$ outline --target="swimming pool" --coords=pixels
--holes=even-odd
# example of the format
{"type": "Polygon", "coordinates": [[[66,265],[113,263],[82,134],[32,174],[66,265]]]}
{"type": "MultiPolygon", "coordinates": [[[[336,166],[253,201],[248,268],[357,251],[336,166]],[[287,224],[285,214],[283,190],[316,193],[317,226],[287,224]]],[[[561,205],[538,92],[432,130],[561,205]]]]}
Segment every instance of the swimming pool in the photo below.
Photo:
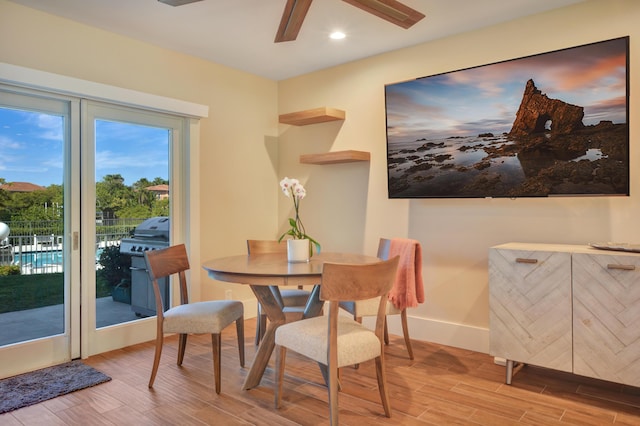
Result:
{"type": "Polygon", "coordinates": [[[37,267],[47,265],[62,265],[63,261],[63,256],[62,251],[42,251],[38,252],[24,252],[20,255],[19,260],[20,265],[31,265],[37,267]]]}
{"type": "MultiPolygon", "coordinates": [[[[28,266],[37,267],[53,265],[63,265],[63,254],[61,250],[55,250],[53,251],[23,252],[19,257],[16,256],[17,263],[21,265],[28,266]]],[[[100,255],[103,249],[99,248],[96,253],[96,263],[100,255]]]]}

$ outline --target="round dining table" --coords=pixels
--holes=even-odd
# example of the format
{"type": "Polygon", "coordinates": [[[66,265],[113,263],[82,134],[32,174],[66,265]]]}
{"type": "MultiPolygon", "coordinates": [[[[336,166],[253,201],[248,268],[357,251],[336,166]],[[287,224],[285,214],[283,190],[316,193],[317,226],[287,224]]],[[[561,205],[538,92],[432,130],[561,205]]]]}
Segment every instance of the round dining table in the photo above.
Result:
{"type": "Polygon", "coordinates": [[[266,332],[256,354],[242,388],[247,390],[259,385],[275,346],[275,330],[281,325],[289,321],[316,316],[321,313],[324,302],[320,300],[320,288],[323,266],[325,262],[338,263],[363,264],[381,261],[377,257],[357,254],[324,252],[312,256],[308,262],[292,263],[288,262],[286,253],[272,253],[229,256],[205,261],[202,266],[213,280],[249,285],[261,305],[269,320],[266,332]],[[278,287],[283,286],[302,286],[311,284],[313,288],[303,312],[296,315],[288,315],[281,298],[278,287]]]}

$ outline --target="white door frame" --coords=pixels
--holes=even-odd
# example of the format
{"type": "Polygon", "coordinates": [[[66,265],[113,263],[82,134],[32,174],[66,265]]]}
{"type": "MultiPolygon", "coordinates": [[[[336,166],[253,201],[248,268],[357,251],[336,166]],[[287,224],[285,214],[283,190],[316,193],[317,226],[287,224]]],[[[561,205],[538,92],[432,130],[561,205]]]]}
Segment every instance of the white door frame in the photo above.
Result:
{"type": "MultiPolygon", "coordinates": [[[[199,158],[200,130],[199,119],[208,117],[208,106],[75,78],[0,62],[0,83],[20,88],[41,90],[55,96],[69,96],[83,99],[104,101],[119,105],[125,105],[177,115],[185,118],[183,133],[185,143],[173,145],[172,155],[180,157],[181,164],[190,166],[171,171],[171,179],[179,185],[175,187],[177,195],[172,204],[181,208],[172,210],[172,228],[180,230],[179,235],[173,235],[174,242],[186,242],[197,249],[190,253],[192,263],[200,265],[199,245],[200,239],[198,234],[200,215],[198,198],[190,195],[199,193],[199,158]]],[[[61,346],[65,350],[70,350],[70,358],[88,357],[90,353],[89,348],[80,343],[81,330],[77,324],[89,320],[90,314],[86,312],[81,319],[81,309],[73,309],[69,316],[69,335],[61,346]]],[[[87,218],[86,209],[81,218],[79,214],[71,215],[70,231],[65,235],[67,246],[73,249],[68,261],[78,265],[80,261],[80,237],[88,220],[95,222],[95,216],[87,218]]],[[[24,344],[25,350],[22,356],[16,357],[15,374],[41,367],[33,360],[39,351],[29,343],[24,344]]],[[[78,286],[82,279],[78,268],[68,268],[77,272],[70,273],[71,286],[78,286]]],[[[84,296],[72,291],[69,295],[69,301],[76,306],[79,302],[88,303],[84,296]]],[[[80,149],[75,149],[68,152],[69,160],[74,164],[81,164],[80,149]]],[[[80,146],[80,129],[71,130],[72,146],[80,146]]],[[[80,204],[80,189],[72,190],[70,203],[80,204]]],[[[108,350],[117,344],[96,345],[92,352],[108,350]]],[[[69,170],[69,179],[79,179],[80,170],[69,170]]],[[[80,108],[79,104],[71,107],[72,111],[79,112],[80,108]]],[[[151,320],[147,323],[155,329],[155,320],[151,320]]],[[[149,335],[144,326],[141,332],[144,336],[149,335]]],[[[102,338],[109,340],[111,336],[105,334],[102,338]]],[[[130,341],[140,341],[139,336],[130,341]]],[[[94,295],[93,305],[95,305],[95,286],[94,295]]],[[[92,324],[95,324],[95,313],[92,324]]]]}

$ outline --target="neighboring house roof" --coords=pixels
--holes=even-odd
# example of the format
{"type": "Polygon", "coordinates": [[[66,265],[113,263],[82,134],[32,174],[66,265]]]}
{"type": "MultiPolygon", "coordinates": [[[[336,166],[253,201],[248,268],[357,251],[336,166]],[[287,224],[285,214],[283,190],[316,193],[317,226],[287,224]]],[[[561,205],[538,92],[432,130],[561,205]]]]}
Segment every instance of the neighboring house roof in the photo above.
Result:
{"type": "Polygon", "coordinates": [[[150,191],[157,192],[169,192],[169,185],[165,184],[160,184],[162,185],[155,185],[144,188],[150,191]]]}
{"type": "Polygon", "coordinates": [[[30,192],[43,190],[47,189],[45,187],[34,184],[27,182],[11,182],[0,185],[0,189],[10,192],[30,192]]]}
{"type": "Polygon", "coordinates": [[[165,199],[169,197],[169,185],[165,184],[160,184],[162,185],[155,185],[144,188],[149,191],[154,193],[157,199],[165,199]]]}

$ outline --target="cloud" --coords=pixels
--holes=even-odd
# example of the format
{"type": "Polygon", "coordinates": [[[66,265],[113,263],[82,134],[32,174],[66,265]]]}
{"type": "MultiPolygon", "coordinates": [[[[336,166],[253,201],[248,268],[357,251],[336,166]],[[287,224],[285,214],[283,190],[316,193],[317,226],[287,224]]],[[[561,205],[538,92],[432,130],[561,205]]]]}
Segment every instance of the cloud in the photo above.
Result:
{"type": "Polygon", "coordinates": [[[168,162],[166,155],[162,158],[154,158],[154,156],[146,152],[144,158],[128,153],[104,150],[102,151],[96,152],[96,158],[95,160],[96,168],[101,170],[108,169],[139,168],[145,168],[157,166],[167,166],[168,162]]]}
{"type": "Polygon", "coordinates": [[[64,164],[62,158],[53,158],[49,159],[46,159],[48,160],[42,162],[43,166],[47,166],[47,171],[49,168],[58,169],[62,169],[64,164]]]}
{"type": "Polygon", "coordinates": [[[63,126],[64,120],[62,116],[60,116],[49,114],[32,114],[34,113],[28,115],[27,122],[32,126],[31,129],[35,137],[42,139],[63,142],[64,138],[64,131],[63,126]]]}
{"type": "MultiPolygon", "coordinates": [[[[0,135],[0,148],[4,150],[7,149],[20,149],[21,145],[10,138],[5,136],[0,135]]],[[[3,158],[5,154],[3,152],[3,158]]]]}
{"type": "MultiPolygon", "coordinates": [[[[574,72],[558,75],[558,86],[560,90],[569,91],[587,87],[595,87],[602,86],[603,81],[609,80],[619,88],[625,81],[626,58],[624,53],[616,56],[606,57],[585,65],[579,72],[574,72]]],[[[606,85],[611,87],[611,83],[606,85]]]]}

